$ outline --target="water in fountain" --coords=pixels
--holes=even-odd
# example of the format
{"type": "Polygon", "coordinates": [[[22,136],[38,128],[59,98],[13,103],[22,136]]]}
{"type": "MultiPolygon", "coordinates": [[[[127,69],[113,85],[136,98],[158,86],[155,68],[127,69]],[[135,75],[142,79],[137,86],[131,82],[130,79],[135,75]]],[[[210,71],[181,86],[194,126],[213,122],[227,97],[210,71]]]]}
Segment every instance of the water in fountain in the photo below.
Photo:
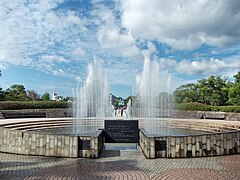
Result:
{"type": "Polygon", "coordinates": [[[86,133],[93,132],[100,128],[103,128],[103,121],[98,121],[102,118],[111,116],[112,107],[110,98],[106,71],[103,67],[102,63],[94,58],[94,61],[88,65],[87,78],[83,84],[79,84],[75,93],[76,99],[74,105],[75,124],[73,129],[74,133],[86,133]]]}
{"type": "Polygon", "coordinates": [[[171,112],[173,105],[172,96],[170,95],[171,85],[171,75],[166,71],[161,70],[160,64],[157,60],[151,61],[148,56],[145,56],[144,67],[142,73],[136,76],[136,82],[135,93],[137,97],[134,102],[133,107],[133,115],[136,117],[144,118],[143,123],[144,128],[147,129],[151,123],[148,118],[166,117],[170,117],[171,112]]]}
{"type": "Polygon", "coordinates": [[[126,118],[128,119],[132,117],[132,103],[130,98],[127,104],[126,113],[126,118]]]}

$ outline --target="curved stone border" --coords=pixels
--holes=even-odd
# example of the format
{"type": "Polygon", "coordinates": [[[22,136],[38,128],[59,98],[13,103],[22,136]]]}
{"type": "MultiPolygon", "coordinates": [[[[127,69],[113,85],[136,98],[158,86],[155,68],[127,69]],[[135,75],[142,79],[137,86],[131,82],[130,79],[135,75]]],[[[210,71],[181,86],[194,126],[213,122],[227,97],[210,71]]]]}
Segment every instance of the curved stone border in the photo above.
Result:
{"type": "Polygon", "coordinates": [[[162,157],[173,158],[199,157],[214,156],[223,155],[236,154],[240,153],[240,131],[231,132],[215,133],[199,135],[183,136],[174,136],[160,137],[162,136],[157,137],[150,135],[143,129],[141,129],[139,134],[140,138],[139,144],[144,153],[147,158],[158,158],[162,157]]]}
{"type": "Polygon", "coordinates": [[[37,133],[28,131],[13,130],[6,128],[0,127],[0,151],[3,152],[30,155],[54,156],[59,157],[85,157],[98,158],[103,146],[103,138],[102,131],[98,131],[95,133],[87,135],[72,136],[68,135],[50,135],[41,133],[37,133]]]}
{"type": "Polygon", "coordinates": [[[240,154],[240,123],[236,121],[232,122],[219,120],[181,120],[173,119],[168,121],[159,120],[158,125],[160,127],[173,127],[189,129],[202,130],[212,132],[210,133],[197,135],[177,136],[159,136],[147,133],[144,129],[140,129],[139,136],[139,144],[143,152],[147,158],[159,158],[163,157],[172,158],[200,157],[234,154],[240,154]]]}
{"type": "MultiPolygon", "coordinates": [[[[156,127],[173,127],[212,131],[213,133],[197,135],[183,136],[154,136],[141,129],[139,133],[139,145],[147,158],[157,158],[164,157],[171,158],[194,157],[215,156],[219,155],[236,154],[240,153],[240,122],[233,122],[210,120],[183,120],[171,119],[168,121],[161,119],[157,119],[156,127]]],[[[31,155],[56,156],[63,157],[85,157],[98,158],[103,146],[103,134],[101,130],[97,131],[95,134],[81,135],[77,136],[69,135],[51,135],[29,131],[15,130],[10,128],[6,128],[8,123],[4,126],[0,127],[0,151],[3,152],[31,155]]],[[[140,125],[141,127],[141,119],[139,119],[140,125]]]]}

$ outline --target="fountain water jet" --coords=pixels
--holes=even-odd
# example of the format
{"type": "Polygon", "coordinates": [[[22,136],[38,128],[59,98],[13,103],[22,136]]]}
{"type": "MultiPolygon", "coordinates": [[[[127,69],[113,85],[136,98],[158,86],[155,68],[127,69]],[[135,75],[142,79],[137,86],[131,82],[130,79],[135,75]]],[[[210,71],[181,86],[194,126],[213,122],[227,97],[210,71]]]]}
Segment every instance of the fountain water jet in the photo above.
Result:
{"type": "Polygon", "coordinates": [[[170,117],[173,106],[173,99],[170,93],[171,87],[171,75],[167,71],[163,71],[160,66],[159,62],[155,60],[151,61],[148,56],[145,56],[144,65],[142,73],[136,76],[136,80],[135,93],[137,97],[133,105],[133,116],[143,118],[143,127],[147,130],[152,131],[148,129],[151,122],[149,118],[170,117]]]}
{"type": "Polygon", "coordinates": [[[74,133],[88,133],[93,132],[100,128],[103,128],[103,125],[102,121],[96,121],[105,117],[111,117],[111,103],[109,95],[109,90],[107,78],[107,72],[103,67],[102,63],[94,58],[94,61],[88,65],[87,77],[85,82],[77,87],[75,94],[76,98],[75,99],[74,108],[75,124],[73,129],[74,133]],[[95,123],[88,123],[91,121],[95,121],[95,123]]]}

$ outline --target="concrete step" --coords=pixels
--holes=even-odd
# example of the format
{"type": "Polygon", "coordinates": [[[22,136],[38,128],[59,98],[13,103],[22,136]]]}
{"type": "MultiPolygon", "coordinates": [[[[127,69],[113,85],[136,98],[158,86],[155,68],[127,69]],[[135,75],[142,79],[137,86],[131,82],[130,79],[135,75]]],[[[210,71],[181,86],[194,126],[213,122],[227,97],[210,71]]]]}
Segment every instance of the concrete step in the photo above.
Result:
{"type": "Polygon", "coordinates": [[[65,120],[55,120],[51,121],[46,121],[30,122],[14,123],[9,124],[5,125],[3,125],[3,127],[8,128],[12,128],[24,126],[22,127],[27,126],[33,125],[31,126],[42,124],[47,124],[45,125],[49,124],[60,123],[66,123],[71,122],[73,121],[65,120]]]}

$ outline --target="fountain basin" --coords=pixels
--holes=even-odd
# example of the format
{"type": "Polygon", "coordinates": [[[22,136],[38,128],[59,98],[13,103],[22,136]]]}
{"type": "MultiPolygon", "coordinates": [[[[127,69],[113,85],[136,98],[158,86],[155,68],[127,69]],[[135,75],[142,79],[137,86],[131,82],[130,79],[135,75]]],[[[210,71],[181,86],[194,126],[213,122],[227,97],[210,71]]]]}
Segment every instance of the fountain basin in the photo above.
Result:
{"type": "MultiPolygon", "coordinates": [[[[235,154],[240,153],[240,124],[238,121],[206,120],[166,119],[154,118],[149,123],[149,128],[141,129],[142,119],[138,119],[140,128],[139,133],[139,145],[147,158],[156,158],[165,157],[169,158],[188,157],[199,157],[220,155],[235,154]],[[185,129],[198,130],[199,134],[191,134],[163,135],[150,132],[150,130],[160,127],[174,127],[178,129],[185,129]]],[[[38,132],[38,130],[47,128],[49,129],[58,127],[59,128],[63,128],[70,127],[74,124],[72,118],[47,119],[23,119],[22,120],[16,119],[1,122],[0,133],[0,151],[4,152],[31,155],[56,156],[61,157],[85,157],[98,158],[104,145],[103,134],[101,129],[87,134],[54,134],[43,132],[38,132]]],[[[103,127],[103,120],[98,120],[95,118],[90,118],[93,122],[98,124],[103,127]]]]}

